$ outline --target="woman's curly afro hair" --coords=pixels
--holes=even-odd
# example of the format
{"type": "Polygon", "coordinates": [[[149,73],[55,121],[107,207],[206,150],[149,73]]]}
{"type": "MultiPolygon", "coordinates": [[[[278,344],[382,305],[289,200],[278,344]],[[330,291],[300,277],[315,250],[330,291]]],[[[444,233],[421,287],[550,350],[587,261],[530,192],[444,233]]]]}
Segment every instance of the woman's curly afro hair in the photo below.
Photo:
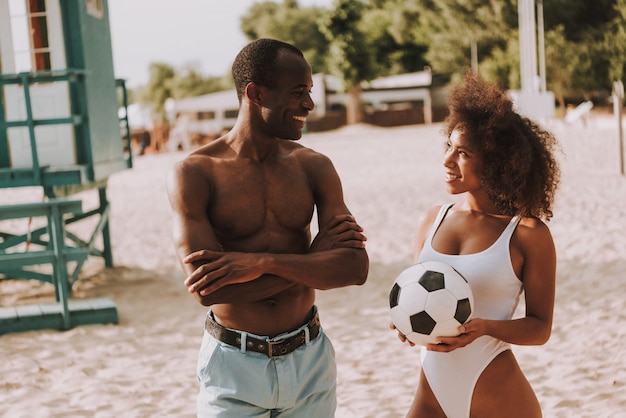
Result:
{"type": "Polygon", "coordinates": [[[495,85],[486,82],[471,71],[467,71],[463,82],[452,89],[448,98],[449,114],[445,120],[444,131],[448,138],[454,129],[460,129],[471,147],[482,157],[484,169],[481,181],[489,196],[500,211],[507,215],[533,216],[548,221],[553,216],[552,209],[560,175],[559,165],[553,153],[557,143],[554,136],[529,119],[518,114],[514,109],[511,99],[495,85]]]}

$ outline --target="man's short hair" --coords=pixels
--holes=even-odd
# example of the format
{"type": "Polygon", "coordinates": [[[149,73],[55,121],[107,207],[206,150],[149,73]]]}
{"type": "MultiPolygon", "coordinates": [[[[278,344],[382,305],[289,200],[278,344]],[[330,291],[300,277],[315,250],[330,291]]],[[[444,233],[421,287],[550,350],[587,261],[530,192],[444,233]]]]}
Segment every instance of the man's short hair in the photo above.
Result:
{"type": "Polygon", "coordinates": [[[286,49],[302,57],[302,52],[296,47],[288,43],[273,39],[263,38],[254,41],[245,46],[239,53],[235,59],[232,66],[232,74],[235,84],[239,101],[242,99],[246,85],[251,82],[271,88],[276,87],[279,75],[276,64],[278,55],[281,49],[286,49]]]}

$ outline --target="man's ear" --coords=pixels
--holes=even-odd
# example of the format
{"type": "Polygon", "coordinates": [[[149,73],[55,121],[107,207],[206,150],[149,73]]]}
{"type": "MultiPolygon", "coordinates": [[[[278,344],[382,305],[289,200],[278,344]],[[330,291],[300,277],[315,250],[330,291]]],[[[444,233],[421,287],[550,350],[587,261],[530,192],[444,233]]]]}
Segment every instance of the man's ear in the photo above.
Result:
{"type": "Polygon", "coordinates": [[[251,82],[246,85],[245,89],[245,93],[249,100],[254,103],[260,105],[262,100],[262,94],[261,87],[258,85],[252,82],[251,82]]]}

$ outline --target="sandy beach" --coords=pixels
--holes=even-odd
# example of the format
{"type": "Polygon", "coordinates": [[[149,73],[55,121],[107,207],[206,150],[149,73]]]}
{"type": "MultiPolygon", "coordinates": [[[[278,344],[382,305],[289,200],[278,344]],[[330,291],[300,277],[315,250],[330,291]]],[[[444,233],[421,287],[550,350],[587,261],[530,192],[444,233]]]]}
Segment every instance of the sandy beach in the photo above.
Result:
{"type": "MultiPolygon", "coordinates": [[[[62,332],[48,330],[0,335],[0,416],[8,418],[55,417],[194,417],[197,388],[195,367],[205,311],[186,291],[170,239],[170,211],[165,190],[166,171],[185,154],[180,152],[136,156],[133,169],[114,174],[109,180],[108,192],[111,203],[111,229],[115,267],[106,269],[100,259],[89,259],[74,289],[73,298],[109,297],[116,302],[121,322],[117,325],[89,325],[62,332]]],[[[388,292],[397,274],[412,262],[414,230],[420,213],[432,205],[453,200],[444,192],[442,163],[443,141],[440,124],[386,128],[358,125],[329,132],[305,134],[301,142],[331,157],[343,181],[346,202],[367,234],[371,266],[368,281],[364,286],[317,292],[322,324],[335,345],[338,367],[338,418],[388,418],[404,417],[417,385],[420,365],[419,348],[401,344],[389,327],[388,292]]],[[[546,417],[626,417],[626,264],[626,176],[620,175],[617,123],[607,115],[576,126],[547,123],[561,141],[562,182],[551,227],[558,253],[557,296],[552,337],[545,346],[513,347],[518,360],[536,392],[546,417]]],[[[53,286],[24,280],[0,282],[0,307],[53,300],[53,286]]],[[[0,189],[2,204],[41,200],[40,189],[0,189]]],[[[80,193],[86,209],[96,203],[95,191],[80,193]]],[[[88,227],[74,224],[72,230],[80,235],[88,227]]],[[[11,227],[27,227],[14,222],[11,227]]]]}

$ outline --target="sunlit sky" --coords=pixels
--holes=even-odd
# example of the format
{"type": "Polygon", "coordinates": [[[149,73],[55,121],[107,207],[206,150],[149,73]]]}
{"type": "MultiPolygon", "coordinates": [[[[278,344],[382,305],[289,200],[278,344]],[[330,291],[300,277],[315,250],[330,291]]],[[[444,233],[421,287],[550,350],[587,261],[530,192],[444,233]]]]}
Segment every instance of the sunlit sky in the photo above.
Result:
{"type": "MultiPolygon", "coordinates": [[[[195,64],[203,75],[220,76],[227,74],[237,53],[247,42],[240,29],[240,17],[258,0],[109,0],[109,15],[111,27],[115,73],[116,77],[125,79],[130,88],[147,83],[149,75],[148,70],[150,62],[160,62],[167,63],[178,69],[188,64],[195,64]]],[[[315,5],[329,8],[332,4],[332,0],[298,0],[301,6],[315,5]]]]}

